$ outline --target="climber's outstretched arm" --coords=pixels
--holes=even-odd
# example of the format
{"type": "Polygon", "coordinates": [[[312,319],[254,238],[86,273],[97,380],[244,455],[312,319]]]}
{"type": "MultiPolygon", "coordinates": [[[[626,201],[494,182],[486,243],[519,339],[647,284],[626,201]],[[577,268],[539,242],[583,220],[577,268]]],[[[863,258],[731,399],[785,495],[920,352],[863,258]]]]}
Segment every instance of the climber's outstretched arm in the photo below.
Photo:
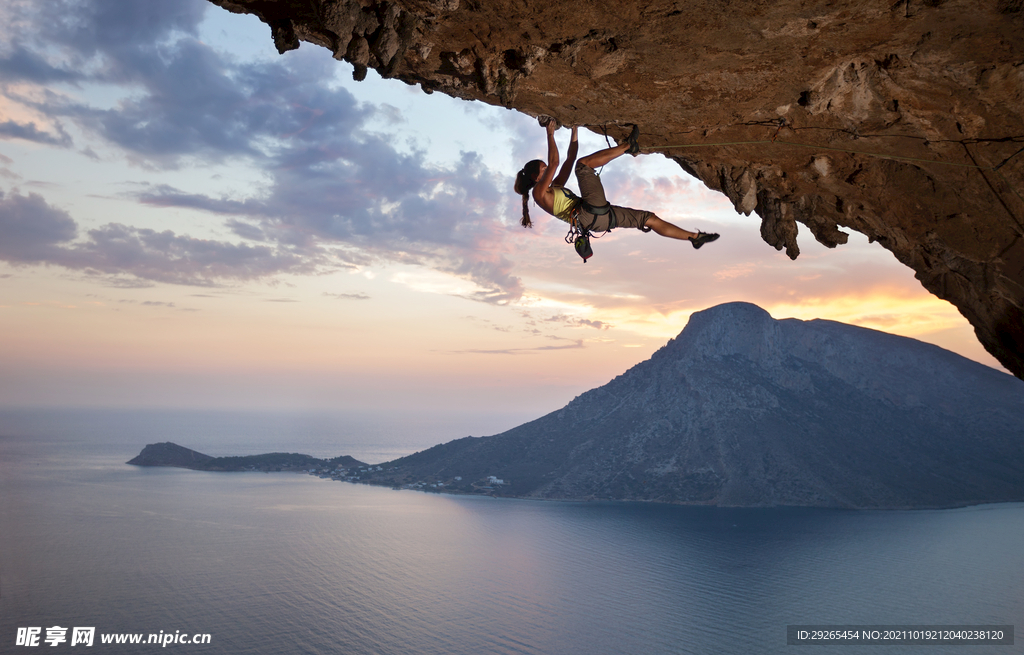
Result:
{"type": "Polygon", "coordinates": [[[571,140],[567,152],[567,157],[558,174],[554,179],[552,184],[556,186],[564,187],[568,181],[570,175],[573,169],[578,152],[578,128],[574,125],[571,129],[571,140]]]}
{"type": "Polygon", "coordinates": [[[559,155],[556,143],[555,144],[554,133],[556,129],[555,121],[551,120],[546,124],[548,152],[548,157],[546,166],[541,170],[539,175],[533,188],[533,198],[543,207],[547,207],[552,204],[549,198],[546,203],[543,199],[553,193],[550,188],[559,162],[559,155]]]}

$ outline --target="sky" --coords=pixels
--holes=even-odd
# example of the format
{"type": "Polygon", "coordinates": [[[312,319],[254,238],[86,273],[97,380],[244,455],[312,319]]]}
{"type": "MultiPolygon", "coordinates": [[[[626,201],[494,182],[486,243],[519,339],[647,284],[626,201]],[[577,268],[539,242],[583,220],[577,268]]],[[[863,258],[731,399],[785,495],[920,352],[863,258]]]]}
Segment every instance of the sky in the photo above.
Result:
{"type": "MultiPolygon", "coordinates": [[[[737,214],[724,196],[708,189],[659,154],[619,159],[606,166],[601,177],[614,204],[643,208],[687,229],[721,232],[722,238],[696,252],[689,244],[621,228],[592,243],[595,254],[585,265],[563,240],[566,226],[533,205],[534,229],[520,227],[521,202],[511,185],[525,161],[545,156],[544,132],[530,116],[480,103],[465,102],[374,75],[354,83],[351,67],[312,43],[278,56],[267,27],[252,16],[231,14],[203,0],[6,0],[0,7],[0,132],[0,407],[84,407],[495,412],[536,418],[643,361],[681,331],[692,313],[729,301],[753,302],[776,318],[831,319],[920,339],[1001,369],[978,343],[969,324],[951,304],[931,296],[889,252],[852,232],[848,244],[829,251],[802,228],[796,262],[760,241],[758,216],[737,214]]],[[[606,147],[604,138],[581,130],[581,155],[606,147]]],[[[564,153],[569,131],[556,134],[564,153]]]]}

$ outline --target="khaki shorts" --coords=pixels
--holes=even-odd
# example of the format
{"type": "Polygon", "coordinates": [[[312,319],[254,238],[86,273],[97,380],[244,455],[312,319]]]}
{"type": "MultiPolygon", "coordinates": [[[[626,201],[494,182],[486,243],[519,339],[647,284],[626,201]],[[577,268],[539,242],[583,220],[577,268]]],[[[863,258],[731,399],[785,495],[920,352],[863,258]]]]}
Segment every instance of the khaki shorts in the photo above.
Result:
{"type": "MultiPolygon", "coordinates": [[[[581,207],[579,212],[581,224],[591,231],[600,232],[609,231],[613,217],[615,227],[626,227],[640,229],[645,229],[647,220],[655,214],[651,212],[613,205],[608,213],[596,217],[581,207]]],[[[607,204],[603,186],[596,172],[587,165],[577,162],[575,171],[582,200],[591,206],[598,207],[607,204]]]]}

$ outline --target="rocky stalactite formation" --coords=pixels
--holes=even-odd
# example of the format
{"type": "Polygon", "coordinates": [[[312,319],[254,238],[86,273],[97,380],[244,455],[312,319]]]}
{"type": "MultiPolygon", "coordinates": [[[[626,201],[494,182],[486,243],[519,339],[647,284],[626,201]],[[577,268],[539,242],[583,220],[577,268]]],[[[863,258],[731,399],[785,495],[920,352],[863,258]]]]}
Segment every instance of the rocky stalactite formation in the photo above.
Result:
{"type": "Polygon", "coordinates": [[[541,114],[621,138],[633,122],[641,126],[646,152],[662,152],[707,185],[727,195],[740,213],[759,215],[763,240],[796,259],[798,222],[830,248],[847,242],[846,229],[859,231],[891,251],[934,294],[953,303],[969,319],[983,345],[1018,377],[1024,377],[1024,1],[1015,0],[658,0],[638,2],[563,3],[516,0],[210,0],[231,11],[254,13],[270,26],[275,45],[283,53],[304,41],[322,46],[353,65],[358,80],[372,67],[382,75],[454,96],[541,114]]]}

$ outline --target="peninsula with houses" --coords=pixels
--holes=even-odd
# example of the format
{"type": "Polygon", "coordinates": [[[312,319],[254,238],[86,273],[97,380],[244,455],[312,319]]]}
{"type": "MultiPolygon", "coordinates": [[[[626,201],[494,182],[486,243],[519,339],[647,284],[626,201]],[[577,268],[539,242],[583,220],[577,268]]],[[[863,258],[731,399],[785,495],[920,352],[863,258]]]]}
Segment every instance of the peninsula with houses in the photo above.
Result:
{"type": "Polygon", "coordinates": [[[927,343],[826,320],[773,319],[765,310],[747,303],[731,303],[695,313],[681,334],[645,360],[603,386],[584,393],[559,410],[498,435],[457,439],[389,462],[371,465],[346,457],[323,460],[293,453],[214,458],[171,444],[152,444],[129,463],[211,470],[297,470],[328,478],[404,489],[558,500],[619,500],[742,507],[799,506],[875,509],[938,508],[1024,500],[1024,381],[927,343]]]}

